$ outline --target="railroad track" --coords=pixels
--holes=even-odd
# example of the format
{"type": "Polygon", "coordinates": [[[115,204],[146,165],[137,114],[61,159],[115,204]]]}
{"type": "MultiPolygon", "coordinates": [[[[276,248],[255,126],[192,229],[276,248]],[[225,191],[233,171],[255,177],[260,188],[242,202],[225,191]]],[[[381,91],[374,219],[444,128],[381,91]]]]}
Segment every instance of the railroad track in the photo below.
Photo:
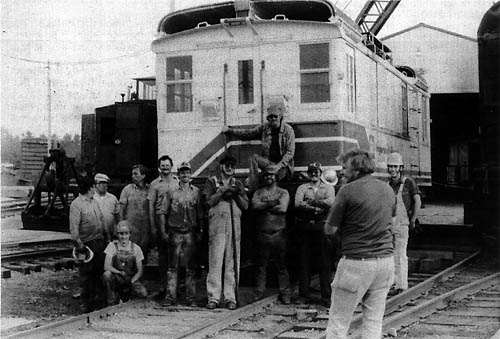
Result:
{"type": "MultiPolygon", "coordinates": [[[[186,307],[182,306],[162,307],[154,300],[136,300],[30,330],[17,333],[2,333],[2,337],[47,338],[71,334],[72,338],[85,338],[97,336],[109,338],[137,337],[188,338],[280,338],[324,338],[327,321],[327,309],[318,305],[302,304],[282,305],[277,302],[277,294],[273,294],[254,303],[249,303],[233,312],[225,309],[208,310],[203,307],[186,307]]],[[[471,310],[479,319],[483,319],[481,311],[489,312],[488,326],[473,326],[471,320],[460,328],[461,334],[470,329],[471,337],[491,337],[500,327],[500,318],[491,314],[500,315],[499,284],[498,269],[484,258],[480,258],[478,252],[464,257],[453,265],[435,274],[425,274],[419,273],[410,280],[411,288],[404,293],[391,298],[387,302],[384,331],[402,335],[416,333],[432,326],[449,326],[458,331],[452,320],[443,320],[448,315],[444,313],[450,310],[450,315],[458,316],[457,322],[469,316],[470,307],[484,307],[488,308],[471,310]],[[478,302],[483,304],[476,306],[478,302]]],[[[361,313],[354,316],[351,326],[351,338],[359,337],[361,313]]],[[[250,288],[242,287],[239,292],[246,300],[252,292],[250,288]]]]}
{"type": "Polygon", "coordinates": [[[29,274],[33,272],[40,272],[42,268],[57,271],[64,268],[68,269],[72,269],[77,265],[71,255],[73,246],[70,240],[53,240],[53,241],[33,242],[28,243],[8,244],[2,245],[1,265],[2,267],[2,278],[9,278],[11,275],[11,271],[16,271],[25,274],[29,274]]]}

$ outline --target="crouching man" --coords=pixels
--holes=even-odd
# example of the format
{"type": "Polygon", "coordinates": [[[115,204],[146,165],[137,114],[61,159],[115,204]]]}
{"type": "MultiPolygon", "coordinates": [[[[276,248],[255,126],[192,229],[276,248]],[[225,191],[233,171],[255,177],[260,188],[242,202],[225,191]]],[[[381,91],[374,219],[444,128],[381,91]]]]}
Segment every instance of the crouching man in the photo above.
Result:
{"type": "Polygon", "coordinates": [[[108,305],[114,305],[118,303],[120,298],[124,301],[128,300],[131,294],[143,298],[147,297],[147,291],[140,281],[143,271],[143,266],[142,261],[144,258],[143,252],[139,246],[130,240],[130,235],[131,227],[129,222],[125,220],[118,223],[116,230],[118,239],[108,244],[104,252],[105,254],[103,281],[107,294],[107,301],[108,305]]]}

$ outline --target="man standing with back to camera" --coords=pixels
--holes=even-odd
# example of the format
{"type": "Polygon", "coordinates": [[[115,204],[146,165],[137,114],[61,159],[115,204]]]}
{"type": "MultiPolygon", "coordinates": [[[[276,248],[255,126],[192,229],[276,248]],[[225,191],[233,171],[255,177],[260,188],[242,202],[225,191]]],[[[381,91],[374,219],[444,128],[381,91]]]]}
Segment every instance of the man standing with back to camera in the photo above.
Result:
{"type": "Polygon", "coordinates": [[[160,277],[160,289],[156,296],[160,301],[164,298],[166,293],[168,263],[167,265],[168,249],[167,251],[168,244],[162,240],[160,233],[159,213],[163,199],[168,191],[176,190],[179,186],[179,179],[172,171],[173,163],[172,159],[167,155],[163,155],[158,160],[158,166],[159,176],[151,182],[148,195],[149,215],[149,219],[151,227],[151,233],[153,244],[152,248],[156,245],[158,249],[158,262],[160,277]]]}
{"type": "Polygon", "coordinates": [[[339,262],[332,286],[331,304],[329,312],[329,320],[326,333],[328,339],[346,338],[352,316],[360,300],[363,312],[362,339],[381,339],[383,317],[385,309],[386,298],[394,277],[393,238],[391,228],[396,212],[396,200],[392,189],[385,183],[371,176],[375,169],[374,159],[364,150],[356,149],[343,154],[338,157],[346,184],[338,192],[325,225],[325,233],[337,235],[340,239],[342,256],[339,262]]]}
{"type": "Polygon", "coordinates": [[[403,160],[401,154],[397,153],[391,153],[388,157],[387,162],[387,166],[390,177],[388,183],[396,195],[397,201],[397,213],[396,222],[393,226],[394,242],[395,247],[394,250],[395,274],[394,285],[389,294],[398,294],[408,289],[408,267],[407,248],[409,236],[409,231],[415,230],[415,222],[421,206],[420,192],[416,183],[411,177],[403,175],[403,160]]]}

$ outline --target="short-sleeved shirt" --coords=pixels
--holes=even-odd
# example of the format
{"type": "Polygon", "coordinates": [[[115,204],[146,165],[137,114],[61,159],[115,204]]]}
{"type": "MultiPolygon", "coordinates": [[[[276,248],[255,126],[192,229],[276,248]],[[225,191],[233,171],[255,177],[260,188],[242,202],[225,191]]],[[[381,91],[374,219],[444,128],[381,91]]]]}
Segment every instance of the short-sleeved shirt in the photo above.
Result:
{"type": "Polygon", "coordinates": [[[104,238],[103,231],[103,215],[97,202],[93,199],[80,194],[70,205],[70,214],[69,218],[71,238],[76,241],[79,238],[83,243],[94,240],[104,238]]]}
{"type": "Polygon", "coordinates": [[[180,186],[175,190],[167,192],[164,198],[160,209],[158,213],[166,215],[168,228],[174,230],[181,232],[195,231],[199,231],[199,221],[202,216],[201,194],[199,189],[192,185],[190,185],[184,189],[180,186]]]}
{"type": "MultiPolygon", "coordinates": [[[[271,211],[256,210],[256,227],[258,231],[265,232],[273,232],[287,228],[286,227],[286,217],[285,213],[275,213],[271,211]]],[[[275,200],[279,200],[279,205],[283,211],[287,210],[289,203],[289,195],[288,191],[276,186],[275,189],[269,190],[265,188],[258,189],[254,194],[252,198],[252,205],[275,200]]]]}
{"type": "Polygon", "coordinates": [[[114,231],[116,221],[115,216],[119,214],[119,203],[115,195],[108,192],[107,191],[103,197],[96,192],[94,196],[94,200],[98,203],[100,208],[103,215],[104,225],[108,231],[113,235],[114,231]]]}
{"type": "Polygon", "coordinates": [[[422,195],[414,179],[410,177],[405,177],[401,176],[398,180],[394,181],[390,180],[388,182],[391,187],[396,195],[399,190],[400,186],[403,181],[404,180],[404,182],[402,194],[402,198],[409,218],[413,215],[415,201],[414,198],[415,195],[422,195]]]}
{"type": "MultiPolygon", "coordinates": [[[[117,252],[117,245],[121,250],[121,246],[118,241],[114,241],[116,242],[110,242],[107,246],[104,252],[106,255],[110,255],[112,258],[117,252]]],[[[132,243],[133,253],[136,259],[136,261],[140,261],[144,260],[144,257],[143,252],[138,244],[132,243]]],[[[130,247],[130,240],[129,243],[122,249],[128,250],[130,247]]]]}
{"type": "Polygon", "coordinates": [[[140,240],[145,237],[145,233],[149,234],[149,216],[148,211],[149,209],[147,197],[149,189],[149,184],[141,188],[134,184],[129,184],[123,188],[120,197],[119,203],[123,206],[125,211],[124,215],[124,219],[129,221],[131,224],[131,241],[141,244],[140,240]]]}
{"type": "Polygon", "coordinates": [[[327,219],[327,225],[338,227],[341,243],[341,251],[343,255],[369,257],[375,257],[393,254],[393,238],[391,230],[392,217],[396,216],[396,200],[393,190],[386,184],[368,174],[345,185],[339,190],[327,219]]]}
{"type": "Polygon", "coordinates": [[[151,182],[149,191],[148,196],[148,200],[154,202],[156,212],[158,212],[161,207],[162,201],[167,191],[174,190],[179,187],[179,181],[178,177],[171,173],[165,180],[161,175],[151,182]]]}

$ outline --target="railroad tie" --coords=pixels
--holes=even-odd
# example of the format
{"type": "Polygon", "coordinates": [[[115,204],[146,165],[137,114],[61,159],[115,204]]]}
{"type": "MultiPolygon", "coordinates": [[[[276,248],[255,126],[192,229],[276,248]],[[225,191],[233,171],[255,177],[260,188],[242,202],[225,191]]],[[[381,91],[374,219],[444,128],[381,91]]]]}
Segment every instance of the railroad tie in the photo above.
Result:
{"type": "Polygon", "coordinates": [[[42,266],[38,264],[33,263],[28,261],[29,262],[22,262],[22,264],[30,268],[31,271],[36,272],[41,272],[41,270],[42,266]]]}
{"type": "Polygon", "coordinates": [[[32,263],[37,264],[44,268],[55,271],[60,271],[63,267],[64,266],[62,262],[49,259],[45,259],[41,260],[35,260],[31,261],[32,263]]]}
{"type": "Polygon", "coordinates": [[[31,273],[31,270],[29,266],[25,265],[22,263],[17,263],[13,262],[11,263],[6,263],[2,264],[3,267],[10,270],[19,272],[27,275],[31,273]]]}
{"type": "Polygon", "coordinates": [[[11,272],[10,270],[6,270],[2,269],[1,274],[2,274],[2,278],[5,279],[11,278],[11,272]]]}

